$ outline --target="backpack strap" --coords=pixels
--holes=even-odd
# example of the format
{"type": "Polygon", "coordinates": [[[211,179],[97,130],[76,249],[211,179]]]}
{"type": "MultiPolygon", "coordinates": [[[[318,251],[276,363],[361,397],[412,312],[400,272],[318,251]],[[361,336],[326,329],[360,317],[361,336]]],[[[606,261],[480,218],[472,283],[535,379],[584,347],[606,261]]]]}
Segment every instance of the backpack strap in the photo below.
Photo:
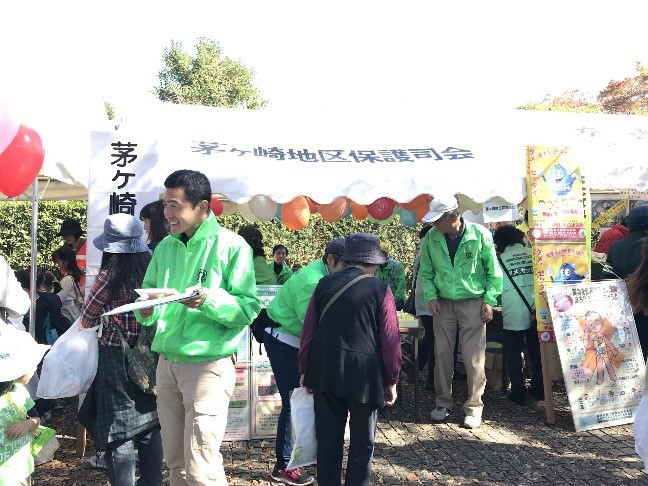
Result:
{"type": "Polygon", "coordinates": [[[327,303],[323,310],[321,316],[320,314],[319,320],[321,321],[328,310],[333,303],[350,287],[357,282],[363,279],[372,276],[364,273],[356,277],[350,281],[345,285],[335,294],[333,296],[327,303]]]}

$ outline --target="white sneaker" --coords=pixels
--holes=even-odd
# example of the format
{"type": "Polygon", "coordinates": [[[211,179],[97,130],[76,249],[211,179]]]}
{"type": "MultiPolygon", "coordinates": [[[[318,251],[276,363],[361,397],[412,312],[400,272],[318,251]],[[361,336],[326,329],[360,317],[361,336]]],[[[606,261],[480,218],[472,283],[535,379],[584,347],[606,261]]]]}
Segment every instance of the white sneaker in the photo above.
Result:
{"type": "Polygon", "coordinates": [[[443,407],[439,407],[435,408],[431,413],[431,417],[432,421],[437,422],[441,422],[446,419],[446,418],[449,414],[449,410],[447,408],[443,407]]]}
{"type": "Polygon", "coordinates": [[[481,424],[481,418],[476,416],[466,416],[464,420],[463,427],[469,429],[473,429],[478,428],[481,424]]]}

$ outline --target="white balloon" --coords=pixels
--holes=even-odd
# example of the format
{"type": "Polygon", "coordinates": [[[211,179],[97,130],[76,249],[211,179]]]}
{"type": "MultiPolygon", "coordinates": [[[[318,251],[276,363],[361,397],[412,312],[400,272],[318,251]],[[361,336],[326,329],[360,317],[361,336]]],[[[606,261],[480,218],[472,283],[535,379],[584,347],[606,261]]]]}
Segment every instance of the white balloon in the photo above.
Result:
{"type": "Polygon", "coordinates": [[[222,215],[230,215],[235,214],[238,210],[238,204],[230,201],[221,201],[223,205],[223,211],[222,215]]]}
{"type": "Polygon", "coordinates": [[[277,211],[278,204],[271,199],[265,196],[257,195],[250,200],[248,204],[249,208],[254,215],[261,221],[268,221],[274,218],[277,211]]]}
{"type": "Polygon", "coordinates": [[[242,217],[248,221],[249,222],[254,222],[258,221],[258,218],[254,215],[250,209],[249,205],[247,203],[245,204],[239,204],[238,206],[238,210],[242,217]]]}

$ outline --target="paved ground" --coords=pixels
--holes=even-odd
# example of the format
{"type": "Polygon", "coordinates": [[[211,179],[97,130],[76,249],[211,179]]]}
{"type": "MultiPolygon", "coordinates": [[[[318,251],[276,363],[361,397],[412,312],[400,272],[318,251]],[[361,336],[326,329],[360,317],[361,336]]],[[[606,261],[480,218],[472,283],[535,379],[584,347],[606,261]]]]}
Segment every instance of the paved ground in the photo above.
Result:
{"type": "MultiPolygon", "coordinates": [[[[641,461],[635,454],[631,426],[622,426],[584,433],[575,433],[563,391],[557,390],[557,423],[552,426],[545,425],[543,408],[521,407],[507,401],[500,392],[488,389],[484,397],[485,407],[483,426],[475,430],[465,430],[459,426],[463,419],[460,406],[455,407],[446,424],[435,425],[429,420],[433,394],[426,390],[421,393],[421,424],[413,423],[413,391],[410,384],[403,387],[403,401],[383,413],[380,421],[374,464],[373,484],[398,485],[436,484],[523,485],[529,484],[576,485],[610,484],[615,485],[641,485],[646,482],[641,461]]],[[[105,471],[91,470],[73,455],[74,442],[73,401],[56,419],[55,426],[61,435],[62,446],[55,461],[39,467],[34,476],[34,485],[109,485],[105,471]]],[[[268,480],[274,449],[274,440],[260,440],[225,444],[222,451],[231,485],[274,485],[268,480]]],[[[459,404],[466,396],[466,382],[454,381],[459,404]]]]}

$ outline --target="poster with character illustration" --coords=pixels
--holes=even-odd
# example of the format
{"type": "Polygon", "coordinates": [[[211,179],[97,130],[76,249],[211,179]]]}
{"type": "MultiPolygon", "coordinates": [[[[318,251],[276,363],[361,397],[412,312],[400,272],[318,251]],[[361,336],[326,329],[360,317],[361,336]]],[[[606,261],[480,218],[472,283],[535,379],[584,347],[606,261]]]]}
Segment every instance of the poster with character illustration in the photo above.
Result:
{"type": "Polygon", "coordinates": [[[574,423],[577,432],[623,424],[632,423],[641,399],[644,377],[643,357],[624,280],[610,280],[598,282],[584,282],[547,287],[546,291],[574,423]]]}

